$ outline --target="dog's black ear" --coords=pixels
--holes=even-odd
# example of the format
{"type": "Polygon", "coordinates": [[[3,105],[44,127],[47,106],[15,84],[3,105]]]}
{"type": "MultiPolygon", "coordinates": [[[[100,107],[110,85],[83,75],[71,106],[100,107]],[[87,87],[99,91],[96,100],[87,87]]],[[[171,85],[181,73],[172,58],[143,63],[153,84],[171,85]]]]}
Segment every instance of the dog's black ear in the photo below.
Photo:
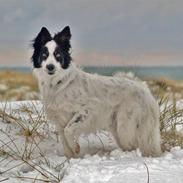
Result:
{"type": "Polygon", "coordinates": [[[70,28],[69,26],[66,26],[62,31],[58,33],[54,36],[54,40],[58,43],[60,43],[64,41],[69,41],[71,37],[70,28]]]}
{"type": "Polygon", "coordinates": [[[40,66],[39,60],[39,56],[42,46],[44,46],[47,42],[52,40],[52,38],[48,30],[44,27],[43,26],[41,30],[35,39],[34,38],[32,46],[34,50],[32,57],[32,61],[34,65],[35,68],[39,68],[40,66]]]}
{"type": "Polygon", "coordinates": [[[68,26],[66,26],[61,32],[57,33],[54,37],[55,42],[62,47],[63,47],[64,50],[68,51],[71,46],[70,47],[70,42],[71,36],[70,27],[68,26]]]}
{"type": "Polygon", "coordinates": [[[35,38],[33,42],[33,46],[34,48],[41,47],[41,46],[46,44],[46,43],[52,39],[50,34],[48,30],[44,27],[42,27],[41,31],[39,33],[36,38],[35,38]]]}

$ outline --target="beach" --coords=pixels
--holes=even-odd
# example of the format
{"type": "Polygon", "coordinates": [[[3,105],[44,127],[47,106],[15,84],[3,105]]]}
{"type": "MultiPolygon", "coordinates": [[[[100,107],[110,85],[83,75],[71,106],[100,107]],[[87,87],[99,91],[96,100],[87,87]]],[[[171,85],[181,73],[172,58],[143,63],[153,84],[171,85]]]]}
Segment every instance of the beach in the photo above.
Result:
{"type": "MultiPolygon", "coordinates": [[[[0,71],[0,100],[2,101],[31,100],[35,100],[39,99],[39,95],[37,83],[30,70],[18,69],[17,70],[13,69],[7,70],[8,69],[3,69],[1,70],[0,71]]],[[[172,79],[169,77],[156,75],[156,77],[151,76],[153,75],[147,76],[147,69],[146,72],[143,77],[140,78],[145,81],[146,81],[154,95],[158,97],[158,95],[162,94],[173,95],[178,99],[179,99],[183,98],[183,79],[179,78],[179,80],[172,79]]],[[[112,70],[101,68],[99,69],[91,67],[86,67],[85,70],[89,72],[94,73],[96,72],[100,74],[107,75],[111,75],[112,71],[114,73],[119,70],[111,69],[112,70]]],[[[132,77],[136,77],[136,73],[128,69],[126,73],[125,70],[121,70],[127,75],[132,75],[132,77]]],[[[176,69],[174,72],[176,73],[176,69]]]]}
{"type": "MultiPolygon", "coordinates": [[[[139,149],[130,152],[126,152],[118,148],[111,134],[104,131],[100,131],[95,134],[91,134],[87,136],[81,136],[79,141],[81,148],[81,155],[83,149],[88,153],[82,158],[72,159],[67,159],[64,155],[56,127],[47,121],[40,98],[36,80],[30,72],[10,71],[4,70],[0,72],[0,124],[0,170],[1,174],[0,178],[0,182],[14,183],[23,182],[53,182],[57,183],[64,182],[82,183],[105,182],[111,183],[122,182],[146,182],[159,183],[163,182],[172,183],[182,183],[183,179],[183,116],[183,81],[170,79],[165,77],[153,78],[143,78],[154,95],[160,107],[160,124],[162,155],[156,158],[148,157],[143,157],[139,149]]],[[[126,77],[136,78],[133,72],[122,73],[126,77]]]]}

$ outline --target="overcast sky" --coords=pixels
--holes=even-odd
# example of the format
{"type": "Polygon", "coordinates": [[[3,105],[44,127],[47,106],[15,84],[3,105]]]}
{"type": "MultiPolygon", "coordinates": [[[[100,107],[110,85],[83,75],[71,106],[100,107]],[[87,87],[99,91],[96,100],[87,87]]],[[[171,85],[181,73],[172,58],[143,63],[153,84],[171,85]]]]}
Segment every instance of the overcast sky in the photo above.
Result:
{"type": "Polygon", "coordinates": [[[103,65],[163,65],[183,65],[183,1],[179,0],[59,0],[0,0],[0,61],[1,65],[30,65],[30,60],[31,52],[30,45],[31,41],[37,34],[40,30],[42,26],[46,26],[52,34],[62,30],[63,26],[70,25],[72,34],[72,53],[73,59],[76,63],[94,65],[98,64],[103,65]]]}

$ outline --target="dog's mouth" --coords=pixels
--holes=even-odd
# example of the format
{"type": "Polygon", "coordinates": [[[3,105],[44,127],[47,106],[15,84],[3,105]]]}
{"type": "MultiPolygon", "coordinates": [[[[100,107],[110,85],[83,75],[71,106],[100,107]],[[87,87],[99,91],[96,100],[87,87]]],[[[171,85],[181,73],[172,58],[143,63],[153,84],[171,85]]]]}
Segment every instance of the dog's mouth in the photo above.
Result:
{"type": "Polygon", "coordinates": [[[51,71],[47,72],[49,74],[47,75],[51,75],[55,74],[55,71],[49,72],[51,71]]]}
{"type": "Polygon", "coordinates": [[[56,72],[56,70],[48,71],[50,70],[45,70],[45,72],[49,75],[54,75],[56,72]]]}
{"type": "Polygon", "coordinates": [[[57,69],[52,70],[44,69],[43,69],[45,73],[46,74],[51,76],[55,74],[56,74],[57,70],[57,69]]]}

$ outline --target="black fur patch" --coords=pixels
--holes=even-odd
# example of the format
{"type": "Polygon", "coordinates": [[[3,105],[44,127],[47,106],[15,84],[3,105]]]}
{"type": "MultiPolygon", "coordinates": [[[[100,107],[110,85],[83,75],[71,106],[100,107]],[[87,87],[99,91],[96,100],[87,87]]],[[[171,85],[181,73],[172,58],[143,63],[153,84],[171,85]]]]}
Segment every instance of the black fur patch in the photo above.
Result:
{"type": "Polygon", "coordinates": [[[82,121],[82,115],[80,115],[76,118],[75,123],[77,123],[81,121],[82,121]]]}
{"type": "Polygon", "coordinates": [[[62,82],[60,79],[57,83],[57,85],[61,84],[62,82]]]}
{"type": "Polygon", "coordinates": [[[71,35],[69,26],[66,26],[62,31],[56,34],[55,34],[53,39],[57,44],[59,49],[56,51],[60,51],[63,54],[64,58],[64,60],[62,64],[62,68],[67,69],[72,59],[71,58],[69,51],[71,47],[70,43],[71,35]]]}
{"type": "Polygon", "coordinates": [[[41,51],[44,45],[48,42],[52,40],[52,38],[48,30],[44,27],[43,27],[37,36],[33,41],[33,44],[32,44],[34,51],[32,57],[32,61],[35,68],[40,68],[41,66],[41,61],[40,57],[41,51]]]}

